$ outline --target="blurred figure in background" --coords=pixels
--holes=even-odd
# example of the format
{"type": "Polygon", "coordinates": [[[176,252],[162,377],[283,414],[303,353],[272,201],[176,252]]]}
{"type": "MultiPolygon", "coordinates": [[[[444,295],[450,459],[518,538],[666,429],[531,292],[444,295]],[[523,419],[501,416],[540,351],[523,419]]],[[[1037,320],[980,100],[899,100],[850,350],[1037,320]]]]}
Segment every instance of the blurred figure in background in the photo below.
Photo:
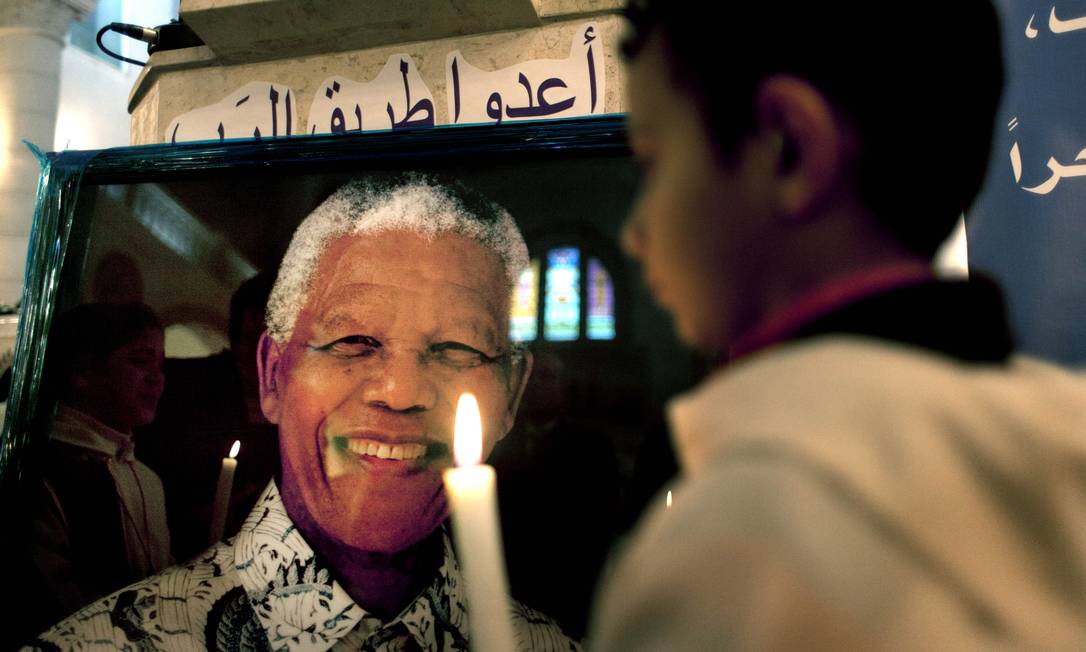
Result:
{"type": "Polygon", "coordinates": [[[279,467],[277,432],[260,411],[256,356],[257,344],[264,329],[264,312],[275,277],[274,270],[262,272],[244,282],[232,295],[229,312],[229,349],[207,357],[167,359],[165,366],[166,385],[156,420],[137,434],[143,459],[161,476],[166,493],[174,558],[187,560],[208,547],[212,504],[221,462],[236,439],[241,445],[224,535],[229,536],[235,532],[279,467]]]}
{"type": "Polygon", "coordinates": [[[156,474],[134,456],[133,429],[153,421],[163,386],[163,330],[152,310],[141,304],[84,304],[57,317],[50,339],[44,381],[58,402],[50,439],[36,466],[41,481],[30,514],[32,525],[29,554],[37,580],[33,592],[40,595],[31,615],[40,625],[64,616],[88,602],[165,568],[172,562],[162,484],[156,474]]]}
{"type": "Polygon", "coordinates": [[[777,649],[1080,649],[1086,636],[1086,388],[1081,377],[1014,354],[999,287],[975,273],[962,282],[935,279],[930,260],[976,195],[984,178],[1002,81],[999,22],[989,1],[963,0],[938,7],[798,2],[729,4],[718,16],[694,1],[636,0],[629,8],[632,29],[627,39],[630,144],[644,171],[641,194],[624,230],[625,246],[642,264],[647,282],[688,345],[721,356],[722,366],[696,389],[671,403],[668,414],[681,469],[670,510],[661,499],[649,510],[599,598],[590,644],[599,651],[777,649]],[[734,30],[753,30],[755,38],[721,38],[734,30]]]}

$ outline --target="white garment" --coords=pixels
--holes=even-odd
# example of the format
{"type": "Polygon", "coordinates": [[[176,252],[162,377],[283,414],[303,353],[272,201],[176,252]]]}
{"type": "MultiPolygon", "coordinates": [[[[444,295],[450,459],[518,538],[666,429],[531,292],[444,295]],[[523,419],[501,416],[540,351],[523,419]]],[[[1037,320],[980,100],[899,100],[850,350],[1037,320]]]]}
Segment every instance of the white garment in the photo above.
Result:
{"type": "Polygon", "coordinates": [[[602,592],[589,641],[593,650],[863,649],[978,650],[1003,649],[1086,650],[1086,379],[1035,360],[1013,358],[1006,366],[959,363],[949,358],[878,340],[844,336],[829,336],[785,345],[743,358],[670,406],[670,420],[682,470],[669,511],[661,498],[645,518],[602,592]]]}
{"type": "Polygon", "coordinates": [[[120,501],[121,518],[129,567],[144,577],[166,568],[172,563],[163,488],[159,477],[147,466],[134,457],[134,447],[131,436],[112,429],[87,414],[60,404],[54,423],[52,439],[99,453],[107,459],[106,466],[114,482],[120,501]]]}

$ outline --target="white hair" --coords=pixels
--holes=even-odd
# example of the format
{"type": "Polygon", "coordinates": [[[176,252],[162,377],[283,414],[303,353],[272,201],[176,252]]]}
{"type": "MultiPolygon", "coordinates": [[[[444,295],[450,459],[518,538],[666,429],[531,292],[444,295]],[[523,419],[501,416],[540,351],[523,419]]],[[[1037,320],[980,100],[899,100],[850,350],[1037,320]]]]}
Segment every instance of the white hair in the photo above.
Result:
{"type": "Polygon", "coordinates": [[[307,216],[296,230],[281,263],[280,270],[267,304],[266,322],[269,335],[281,345],[289,341],[298,315],[305,303],[312,279],[325,249],[340,236],[378,233],[395,230],[413,231],[431,241],[438,235],[449,233],[465,236],[476,241],[499,256],[506,271],[510,292],[522,270],[529,265],[527,248],[522,235],[508,211],[489,199],[459,183],[442,183],[422,175],[411,175],[392,181],[355,180],[341,187],[307,216]]]}

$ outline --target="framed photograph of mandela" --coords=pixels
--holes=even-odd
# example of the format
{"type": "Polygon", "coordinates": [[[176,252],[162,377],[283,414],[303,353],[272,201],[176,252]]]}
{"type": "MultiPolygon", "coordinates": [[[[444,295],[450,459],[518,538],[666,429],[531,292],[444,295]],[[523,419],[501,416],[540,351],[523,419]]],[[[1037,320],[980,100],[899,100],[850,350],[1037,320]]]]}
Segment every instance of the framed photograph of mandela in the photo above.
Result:
{"type": "MultiPolygon", "coordinates": [[[[6,514],[27,512],[27,480],[51,460],[46,443],[66,408],[62,376],[97,340],[118,335],[105,316],[88,315],[61,340],[65,315],[89,305],[141,305],[162,330],[161,386],[142,389],[123,379],[98,383],[96,391],[125,391],[143,402],[130,421],[137,458],[162,479],[171,562],[196,558],[214,541],[236,534],[269,482],[281,478],[292,451],[280,445],[285,421],[335,421],[326,406],[268,399],[269,367],[278,363],[263,349],[267,303],[295,229],[333,194],[351,183],[364,187],[411,183],[465,189],[465,206],[481,197],[508,212],[527,245],[527,255],[508,276],[508,326],[489,345],[440,344],[417,352],[420,387],[451,370],[515,356],[531,358],[531,373],[510,409],[509,433],[488,452],[496,471],[506,560],[513,597],[549,615],[574,637],[582,636],[593,587],[607,551],[644,504],[675,470],[657,417],[666,398],[695,382],[701,364],[675,342],[668,319],[654,307],[621,249],[620,231],[637,189],[621,115],[544,122],[136,147],[45,155],[0,455],[6,514]],[[234,462],[225,462],[235,441],[234,462]]],[[[315,335],[301,345],[339,356],[382,360],[400,344],[359,332],[324,342],[315,335]]],[[[448,325],[432,321],[428,311],[449,305],[397,304],[387,318],[437,331],[448,325]]],[[[380,239],[381,263],[373,272],[378,284],[397,277],[397,260],[410,260],[411,248],[380,239]]],[[[381,449],[379,441],[350,446],[352,454],[396,461],[431,454],[411,444],[381,449]]],[[[293,326],[315,298],[280,290],[278,301],[293,326]]],[[[406,413],[429,409],[423,397],[402,405],[358,391],[352,399],[406,413]]],[[[432,210],[406,193],[402,213],[432,210]]],[[[334,475],[332,457],[322,457],[313,474],[334,475]]],[[[435,275],[452,273],[443,258],[429,265],[435,275]]],[[[319,273],[331,276],[348,273],[333,264],[319,273]]],[[[379,374],[391,392],[393,370],[379,374]]],[[[342,388],[319,376],[331,393],[342,388]]],[[[407,276],[389,284],[413,285],[407,276]]]]}

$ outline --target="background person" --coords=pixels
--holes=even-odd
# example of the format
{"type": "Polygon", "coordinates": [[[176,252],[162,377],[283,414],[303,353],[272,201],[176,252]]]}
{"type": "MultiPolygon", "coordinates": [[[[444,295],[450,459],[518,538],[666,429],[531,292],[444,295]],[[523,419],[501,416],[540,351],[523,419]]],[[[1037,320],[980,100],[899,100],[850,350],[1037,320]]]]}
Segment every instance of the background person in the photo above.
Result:
{"type": "Polygon", "coordinates": [[[48,444],[34,470],[41,478],[28,516],[32,525],[28,552],[33,572],[32,591],[39,595],[27,617],[40,627],[67,615],[83,605],[172,564],[162,484],[155,473],[134,456],[133,429],[152,421],[163,386],[163,330],[155,315],[143,304],[84,304],[58,316],[50,337],[45,377],[59,400],[48,444]]]}
{"type": "Polygon", "coordinates": [[[167,359],[164,368],[166,383],[155,421],[136,432],[142,458],[159,474],[165,487],[174,558],[185,561],[202,552],[209,544],[209,531],[214,494],[223,459],[235,440],[242,442],[224,532],[227,537],[236,532],[280,466],[277,430],[261,413],[256,355],[257,345],[264,330],[264,313],[276,274],[263,271],[244,282],[231,297],[229,316],[229,348],[208,357],[167,359]]]}

